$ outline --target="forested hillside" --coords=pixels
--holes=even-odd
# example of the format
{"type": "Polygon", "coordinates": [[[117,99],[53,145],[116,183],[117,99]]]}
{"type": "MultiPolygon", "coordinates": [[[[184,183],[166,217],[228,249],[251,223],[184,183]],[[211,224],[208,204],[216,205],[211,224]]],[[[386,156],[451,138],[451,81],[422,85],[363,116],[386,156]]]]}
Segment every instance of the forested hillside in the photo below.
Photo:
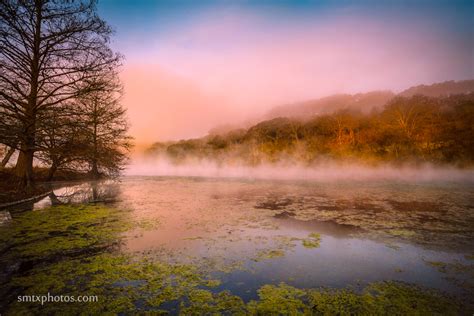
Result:
{"type": "Polygon", "coordinates": [[[439,97],[460,94],[474,93],[474,80],[465,80],[463,81],[446,81],[441,83],[437,83],[430,85],[419,85],[402,91],[399,95],[400,96],[410,97],[416,95],[422,95],[434,97],[439,97]]]}
{"type": "Polygon", "coordinates": [[[380,108],[396,95],[390,91],[373,91],[375,92],[361,93],[353,95],[347,94],[339,94],[295,104],[285,105],[273,108],[265,117],[266,119],[270,119],[278,117],[288,117],[303,118],[316,115],[327,114],[340,110],[345,109],[360,111],[364,113],[368,113],[374,109],[380,108]]]}
{"type": "MultiPolygon", "coordinates": [[[[397,95],[391,91],[372,91],[372,92],[353,94],[355,95],[345,94],[337,94],[317,99],[297,103],[278,106],[270,110],[264,117],[264,119],[270,119],[280,117],[285,117],[306,118],[310,116],[325,114],[330,114],[337,111],[345,109],[353,111],[359,111],[363,113],[369,113],[374,110],[379,110],[397,95]]],[[[430,85],[420,85],[409,88],[399,93],[398,96],[409,97],[416,95],[421,95],[433,97],[445,97],[458,94],[468,94],[474,92],[474,80],[466,80],[462,81],[447,81],[430,85]]]]}
{"type": "Polygon", "coordinates": [[[472,165],[474,158],[474,93],[437,98],[418,95],[411,97],[396,96],[378,111],[364,113],[359,110],[344,109],[333,113],[316,115],[303,119],[292,117],[281,117],[263,121],[247,129],[238,129],[197,139],[182,140],[177,142],[156,143],[149,149],[148,153],[167,157],[177,163],[200,159],[214,160],[220,163],[237,163],[255,165],[262,163],[291,162],[310,164],[328,160],[346,160],[369,163],[386,162],[426,162],[464,166],[472,165]]]}

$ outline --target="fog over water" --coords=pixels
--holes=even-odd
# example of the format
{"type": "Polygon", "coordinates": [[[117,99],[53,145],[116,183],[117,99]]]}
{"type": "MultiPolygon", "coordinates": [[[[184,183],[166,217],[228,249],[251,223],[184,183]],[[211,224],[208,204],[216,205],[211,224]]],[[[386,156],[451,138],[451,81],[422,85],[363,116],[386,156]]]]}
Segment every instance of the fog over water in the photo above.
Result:
{"type": "Polygon", "coordinates": [[[474,170],[459,169],[454,167],[440,166],[425,164],[419,166],[407,165],[396,166],[388,164],[370,166],[352,163],[325,162],[309,167],[294,163],[264,164],[253,166],[235,164],[231,165],[218,164],[212,161],[198,161],[176,164],[164,158],[135,158],[126,169],[125,174],[131,176],[166,176],[228,178],[291,180],[335,181],[342,180],[379,181],[387,180],[417,182],[448,181],[474,183],[474,170]]]}

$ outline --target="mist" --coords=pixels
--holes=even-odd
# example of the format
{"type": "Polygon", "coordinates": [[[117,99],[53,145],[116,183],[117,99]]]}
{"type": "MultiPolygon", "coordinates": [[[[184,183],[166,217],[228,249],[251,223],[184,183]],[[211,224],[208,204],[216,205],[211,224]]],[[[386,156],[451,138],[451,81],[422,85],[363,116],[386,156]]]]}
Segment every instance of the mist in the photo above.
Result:
{"type": "Polygon", "coordinates": [[[356,93],[377,90],[389,90],[399,92],[413,85],[472,78],[472,54],[472,35],[469,31],[470,23],[468,17],[458,12],[432,10],[423,6],[414,8],[408,15],[388,6],[383,10],[369,14],[350,6],[318,12],[285,12],[224,5],[186,13],[188,18],[182,23],[157,24],[150,31],[129,29],[115,44],[124,48],[127,58],[121,77],[125,87],[124,103],[130,116],[131,132],[138,144],[148,144],[155,141],[173,140],[203,136],[216,125],[241,123],[259,117],[275,106],[317,98],[337,93],[356,93]]]}
{"type": "Polygon", "coordinates": [[[261,164],[257,166],[250,166],[242,164],[221,164],[208,160],[199,160],[189,161],[185,163],[177,164],[163,157],[135,158],[125,171],[126,176],[166,176],[220,178],[229,178],[275,180],[300,180],[324,182],[333,181],[391,181],[414,182],[465,182],[474,183],[474,170],[458,169],[451,166],[436,166],[428,163],[416,166],[408,164],[403,165],[381,164],[373,166],[347,162],[320,162],[310,167],[299,164],[282,162],[277,164],[261,164]]]}

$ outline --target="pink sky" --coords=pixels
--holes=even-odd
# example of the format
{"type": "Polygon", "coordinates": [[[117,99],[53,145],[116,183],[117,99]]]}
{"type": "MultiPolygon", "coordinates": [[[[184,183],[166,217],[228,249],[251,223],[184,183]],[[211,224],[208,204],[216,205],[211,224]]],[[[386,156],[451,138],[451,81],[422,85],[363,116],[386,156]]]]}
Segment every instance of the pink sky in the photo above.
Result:
{"type": "Polygon", "coordinates": [[[249,12],[232,10],[223,12],[209,12],[198,17],[169,28],[166,33],[156,37],[150,32],[146,50],[129,47],[122,76],[125,87],[124,103],[127,108],[132,126],[131,131],[138,145],[161,140],[168,140],[203,136],[214,126],[229,123],[237,123],[256,117],[276,105],[310,99],[336,93],[354,93],[380,89],[399,91],[416,84],[472,78],[472,45],[461,36],[454,36],[431,20],[403,22],[380,18],[363,17],[345,13],[320,19],[286,20],[276,21],[249,12]]]}

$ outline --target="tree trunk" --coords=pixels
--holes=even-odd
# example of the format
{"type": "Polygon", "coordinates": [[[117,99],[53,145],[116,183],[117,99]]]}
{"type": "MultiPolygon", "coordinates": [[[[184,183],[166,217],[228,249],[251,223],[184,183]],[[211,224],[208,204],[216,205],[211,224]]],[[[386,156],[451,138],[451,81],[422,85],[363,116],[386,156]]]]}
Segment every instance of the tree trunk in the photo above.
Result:
{"type": "Polygon", "coordinates": [[[20,187],[24,188],[28,191],[31,191],[33,187],[33,161],[34,151],[31,149],[24,148],[26,149],[20,151],[15,169],[15,172],[20,181],[19,183],[20,187]]]}
{"type": "Polygon", "coordinates": [[[47,181],[51,181],[52,180],[54,175],[57,170],[57,163],[53,161],[53,162],[49,170],[48,169],[47,181]]]}
{"type": "Polygon", "coordinates": [[[27,119],[25,120],[24,135],[24,139],[22,140],[21,147],[16,166],[15,172],[17,176],[20,180],[20,187],[25,188],[28,193],[33,187],[33,162],[35,150],[36,118],[33,105],[33,98],[31,98],[29,104],[29,108],[27,114],[27,119]]]}
{"type": "Polygon", "coordinates": [[[98,169],[97,162],[95,159],[92,163],[91,174],[94,180],[95,179],[99,179],[100,175],[98,169]]]}
{"type": "Polygon", "coordinates": [[[40,52],[41,34],[42,12],[42,7],[44,3],[41,1],[35,1],[35,12],[36,10],[32,58],[30,67],[31,67],[30,89],[27,106],[25,110],[24,128],[24,132],[21,146],[21,150],[17,162],[16,169],[16,173],[20,180],[20,186],[26,189],[27,193],[31,191],[33,187],[33,161],[36,144],[35,140],[36,136],[36,111],[38,91],[38,82],[40,70],[40,52]]]}
{"type": "Polygon", "coordinates": [[[97,110],[97,99],[94,99],[93,110],[93,151],[92,168],[91,172],[93,179],[99,179],[98,163],[97,142],[97,129],[98,125],[97,118],[98,115],[97,110]]]}
{"type": "Polygon", "coordinates": [[[63,204],[58,198],[55,194],[53,190],[49,195],[50,201],[51,199],[51,203],[54,207],[54,205],[59,205],[63,204]]]}
{"type": "Polygon", "coordinates": [[[15,148],[12,147],[11,146],[2,160],[1,165],[0,167],[3,168],[6,166],[14,152],[15,152],[15,148]]]}

